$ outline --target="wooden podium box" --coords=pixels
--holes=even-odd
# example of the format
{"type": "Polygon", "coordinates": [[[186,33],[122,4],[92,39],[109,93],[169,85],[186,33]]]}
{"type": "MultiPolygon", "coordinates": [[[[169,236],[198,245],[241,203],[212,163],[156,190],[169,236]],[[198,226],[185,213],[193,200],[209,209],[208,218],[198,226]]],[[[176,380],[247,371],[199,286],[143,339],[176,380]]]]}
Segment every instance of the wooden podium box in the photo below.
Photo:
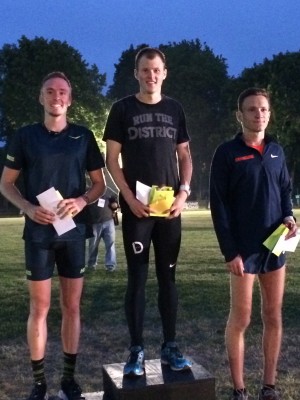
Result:
{"type": "Polygon", "coordinates": [[[104,393],[103,400],[198,400],[216,400],[215,393],[215,378],[206,370],[200,365],[193,362],[192,369],[187,371],[174,372],[168,366],[162,365],[159,359],[145,361],[145,376],[134,378],[123,377],[123,371],[124,363],[103,365],[103,387],[104,393]]]}

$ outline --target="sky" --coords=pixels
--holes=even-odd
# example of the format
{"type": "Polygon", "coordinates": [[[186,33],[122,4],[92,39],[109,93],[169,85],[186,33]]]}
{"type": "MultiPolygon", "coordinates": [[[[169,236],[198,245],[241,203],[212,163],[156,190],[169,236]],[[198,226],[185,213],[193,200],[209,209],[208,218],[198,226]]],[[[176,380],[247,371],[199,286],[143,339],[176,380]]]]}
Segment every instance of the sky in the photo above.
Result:
{"type": "Polygon", "coordinates": [[[300,51],[300,0],[170,0],[47,0],[0,0],[0,49],[5,44],[16,44],[23,34],[29,39],[40,37],[50,40],[54,39],[66,42],[77,50],[89,65],[96,64],[101,74],[106,73],[108,86],[113,82],[114,64],[118,64],[121,54],[131,46],[145,44],[156,47],[161,44],[178,43],[183,40],[192,40],[199,39],[202,44],[206,44],[215,54],[226,59],[229,76],[238,76],[244,68],[249,68],[264,61],[265,58],[272,59],[277,53],[296,52],[300,51]]]}

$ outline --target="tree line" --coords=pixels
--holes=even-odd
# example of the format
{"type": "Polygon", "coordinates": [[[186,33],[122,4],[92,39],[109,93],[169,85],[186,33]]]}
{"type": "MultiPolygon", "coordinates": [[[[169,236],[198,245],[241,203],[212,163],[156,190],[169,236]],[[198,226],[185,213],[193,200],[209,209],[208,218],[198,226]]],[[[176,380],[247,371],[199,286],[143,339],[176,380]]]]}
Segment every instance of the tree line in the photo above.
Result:
{"type": "MultiPolygon", "coordinates": [[[[182,103],[186,113],[188,127],[191,138],[191,147],[194,169],[192,184],[192,200],[208,200],[209,171],[212,155],[218,144],[234,135],[240,129],[235,118],[237,95],[247,87],[253,86],[264,87],[270,91],[272,102],[272,119],[268,130],[285,149],[295,195],[300,191],[300,73],[300,51],[281,53],[243,70],[238,77],[229,76],[226,59],[214,53],[208,45],[197,39],[191,41],[183,40],[178,43],[169,43],[158,46],[166,55],[167,60],[168,76],[163,86],[163,93],[175,98],[182,103]]],[[[71,81],[73,88],[73,103],[69,115],[70,120],[88,127],[94,132],[100,146],[107,115],[112,102],[137,91],[138,83],[133,76],[134,58],[138,50],[149,44],[143,43],[135,47],[131,45],[127,50],[123,51],[115,67],[113,82],[105,94],[106,82],[106,74],[100,72],[95,64],[89,65],[78,51],[64,42],[37,37],[31,40],[22,35],[17,44],[5,44],[0,51],[0,139],[9,140],[10,135],[19,127],[39,121],[43,118],[42,108],[37,102],[41,79],[48,73],[55,70],[64,71],[71,81]]],[[[1,148],[0,161],[2,170],[5,148],[1,148]]]]}

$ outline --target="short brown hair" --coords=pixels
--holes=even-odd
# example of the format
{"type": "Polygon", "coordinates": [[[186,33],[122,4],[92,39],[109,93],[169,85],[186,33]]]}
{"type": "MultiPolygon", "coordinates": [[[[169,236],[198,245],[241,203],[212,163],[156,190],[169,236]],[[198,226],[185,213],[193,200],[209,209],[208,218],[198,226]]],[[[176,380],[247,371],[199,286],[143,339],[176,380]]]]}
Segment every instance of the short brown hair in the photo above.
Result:
{"type": "Polygon", "coordinates": [[[45,82],[53,78],[60,78],[66,81],[71,90],[72,90],[71,82],[70,81],[65,74],[65,73],[59,71],[55,71],[46,75],[43,79],[41,85],[42,88],[45,83],[45,82]]]}
{"type": "Polygon", "coordinates": [[[237,100],[238,110],[241,111],[242,109],[243,103],[246,98],[250,96],[256,96],[260,95],[265,97],[268,101],[270,107],[271,103],[270,98],[270,95],[266,89],[262,88],[254,87],[250,87],[239,94],[238,101],[237,100]]]}
{"type": "Polygon", "coordinates": [[[141,58],[141,57],[145,56],[149,59],[152,59],[156,57],[157,56],[159,56],[164,64],[165,69],[166,67],[166,59],[165,55],[162,51],[157,48],[149,47],[145,47],[138,51],[138,52],[135,57],[135,69],[138,69],[139,62],[141,58]]]}

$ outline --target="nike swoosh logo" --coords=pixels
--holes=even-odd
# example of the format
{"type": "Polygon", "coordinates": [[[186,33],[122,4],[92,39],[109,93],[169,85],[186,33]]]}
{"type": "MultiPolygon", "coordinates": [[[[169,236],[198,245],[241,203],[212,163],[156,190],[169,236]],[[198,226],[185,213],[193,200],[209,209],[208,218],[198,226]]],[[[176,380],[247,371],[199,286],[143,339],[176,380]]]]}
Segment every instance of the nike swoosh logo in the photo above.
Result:
{"type": "Polygon", "coordinates": [[[173,268],[176,264],[175,262],[174,264],[170,264],[169,267],[169,268],[173,268]]]}
{"type": "Polygon", "coordinates": [[[82,137],[82,135],[74,137],[73,136],[69,136],[70,138],[75,139],[80,139],[78,138],[82,137]]]}
{"type": "Polygon", "coordinates": [[[275,155],[271,154],[271,158],[277,158],[278,156],[279,155],[275,155]]]}

